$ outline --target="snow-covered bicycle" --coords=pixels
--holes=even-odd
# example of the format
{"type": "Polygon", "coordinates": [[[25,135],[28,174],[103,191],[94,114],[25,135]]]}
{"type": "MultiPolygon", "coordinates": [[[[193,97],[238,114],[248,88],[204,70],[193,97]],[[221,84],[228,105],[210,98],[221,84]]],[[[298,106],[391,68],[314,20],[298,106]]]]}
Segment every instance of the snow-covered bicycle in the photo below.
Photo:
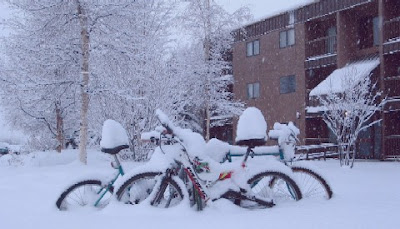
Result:
{"type": "Polygon", "coordinates": [[[191,131],[174,126],[165,114],[158,110],[156,114],[163,127],[152,134],[151,138],[159,142],[159,146],[155,150],[149,163],[127,175],[121,181],[121,185],[116,192],[117,199],[125,203],[138,204],[146,202],[152,205],[167,208],[178,204],[186,198],[200,210],[208,203],[222,198],[230,200],[235,204],[243,207],[254,208],[272,207],[275,196],[279,195],[277,186],[282,186],[290,192],[293,200],[298,200],[303,197],[296,183],[291,177],[293,175],[291,169],[272,159],[268,164],[247,166],[247,160],[254,147],[265,143],[264,138],[243,139],[242,144],[247,146],[247,151],[240,163],[235,163],[222,165],[217,162],[201,160],[205,157],[203,149],[204,141],[202,136],[191,131]]]}
{"type": "MultiPolygon", "coordinates": [[[[295,180],[300,188],[303,198],[317,198],[331,199],[333,195],[333,192],[328,182],[318,171],[319,170],[309,163],[299,160],[299,157],[296,157],[294,153],[297,137],[299,130],[290,122],[287,124],[275,123],[274,127],[268,134],[270,138],[277,140],[278,145],[274,146],[267,146],[257,147],[250,155],[251,158],[256,157],[258,158],[254,160],[260,160],[260,157],[274,156],[283,163],[291,168],[296,179],[295,180]]],[[[215,139],[214,138],[212,143],[216,149],[225,151],[220,153],[224,153],[220,159],[221,163],[228,162],[232,162],[233,158],[238,157],[243,157],[245,153],[244,153],[243,149],[221,142],[215,139]]],[[[280,192],[282,197],[291,198],[291,194],[287,189],[283,188],[280,192]]],[[[274,182],[273,178],[271,181],[274,182]]]]}
{"type": "Polygon", "coordinates": [[[67,188],[61,193],[56,202],[57,208],[64,211],[85,206],[92,206],[98,208],[103,208],[109,203],[114,191],[114,185],[117,180],[125,174],[124,170],[117,156],[120,151],[129,148],[128,143],[128,139],[124,128],[117,122],[113,120],[106,120],[103,126],[101,146],[102,146],[101,151],[113,156],[114,160],[111,164],[112,167],[117,170],[116,174],[110,179],[99,179],[99,177],[83,179],[80,181],[76,182],[67,188]]]}

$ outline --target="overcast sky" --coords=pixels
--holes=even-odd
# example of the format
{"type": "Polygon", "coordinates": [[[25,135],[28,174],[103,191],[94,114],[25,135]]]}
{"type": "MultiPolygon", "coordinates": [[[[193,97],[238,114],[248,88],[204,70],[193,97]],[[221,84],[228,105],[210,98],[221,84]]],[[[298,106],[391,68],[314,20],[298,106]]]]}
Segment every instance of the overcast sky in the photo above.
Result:
{"type": "Polygon", "coordinates": [[[224,6],[230,13],[234,11],[242,6],[248,6],[252,12],[256,20],[272,16],[279,13],[301,6],[305,5],[316,0],[217,0],[215,1],[224,6]]]}

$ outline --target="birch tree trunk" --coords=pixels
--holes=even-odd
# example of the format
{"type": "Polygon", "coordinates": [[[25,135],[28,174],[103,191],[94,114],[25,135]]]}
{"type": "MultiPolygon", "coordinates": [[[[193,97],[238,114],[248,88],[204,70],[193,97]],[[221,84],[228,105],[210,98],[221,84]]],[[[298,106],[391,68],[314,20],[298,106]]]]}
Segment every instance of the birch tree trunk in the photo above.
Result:
{"type": "MultiPolygon", "coordinates": [[[[210,102],[211,98],[210,97],[210,86],[211,88],[210,81],[210,66],[207,64],[207,69],[205,90],[206,90],[206,102],[205,106],[206,112],[206,134],[205,139],[207,143],[210,139],[210,124],[211,126],[210,102]]],[[[206,2],[206,11],[207,15],[206,16],[205,37],[204,45],[205,55],[205,62],[208,63],[210,60],[211,39],[211,29],[210,14],[209,16],[210,8],[210,0],[205,0],[206,2]]]]}
{"type": "Polygon", "coordinates": [[[61,153],[62,149],[64,149],[65,144],[64,141],[64,135],[63,118],[61,114],[60,104],[57,101],[56,103],[56,131],[57,135],[56,137],[59,143],[59,145],[57,148],[57,152],[61,153]]]}
{"type": "Polygon", "coordinates": [[[79,145],[80,155],[79,154],[80,160],[83,164],[87,164],[87,154],[86,150],[88,131],[88,120],[87,116],[88,112],[89,102],[88,86],[89,80],[89,48],[90,42],[88,30],[88,17],[83,7],[79,0],[76,0],[78,16],[80,21],[81,31],[81,37],[82,59],[82,65],[81,69],[82,71],[81,94],[81,105],[80,120],[81,118],[80,127],[80,141],[79,145]]]}

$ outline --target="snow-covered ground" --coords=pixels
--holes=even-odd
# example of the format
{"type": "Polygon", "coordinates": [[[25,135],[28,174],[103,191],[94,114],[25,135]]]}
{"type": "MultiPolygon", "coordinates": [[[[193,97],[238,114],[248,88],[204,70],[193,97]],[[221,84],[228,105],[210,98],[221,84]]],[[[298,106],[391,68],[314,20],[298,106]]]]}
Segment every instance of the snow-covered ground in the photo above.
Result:
{"type": "MultiPolygon", "coordinates": [[[[89,153],[89,166],[82,166],[77,161],[77,151],[67,151],[60,155],[53,152],[40,152],[23,156],[23,160],[12,162],[25,164],[21,166],[9,166],[8,162],[11,156],[0,158],[0,228],[39,228],[43,229],[50,228],[94,228],[98,229],[120,227],[149,228],[283,228],[364,228],[379,228],[392,229],[399,228],[400,222],[397,217],[400,211],[400,184],[399,180],[400,168],[400,162],[383,162],[361,161],[357,162],[353,170],[341,168],[336,160],[311,162],[323,172],[333,188],[334,196],[331,200],[311,199],[304,199],[296,203],[290,203],[278,205],[270,209],[248,210],[237,207],[228,202],[221,200],[214,203],[201,212],[196,212],[184,204],[170,209],[156,209],[149,206],[126,206],[117,202],[113,202],[104,209],[100,210],[88,208],[72,212],[59,212],[55,206],[55,201],[62,189],[81,177],[92,176],[103,176],[114,172],[110,165],[110,157],[92,149],[89,153]]],[[[134,168],[138,164],[130,163],[123,163],[127,170],[134,168]]]]}

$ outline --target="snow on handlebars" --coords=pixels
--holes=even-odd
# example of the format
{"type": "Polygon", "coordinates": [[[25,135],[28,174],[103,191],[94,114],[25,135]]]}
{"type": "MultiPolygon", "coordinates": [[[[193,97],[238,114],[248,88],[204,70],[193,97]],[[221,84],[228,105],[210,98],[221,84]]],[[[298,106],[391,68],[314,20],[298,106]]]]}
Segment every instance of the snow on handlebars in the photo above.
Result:
{"type": "Polygon", "coordinates": [[[159,120],[163,127],[166,129],[167,133],[177,137],[181,142],[185,143],[185,147],[187,148],[189,152],[195,153],[196,155],[200,154],[200,155],[204,154],[206,143],[202,135],[193,131],[189,129],[185,129],[175,126],[173,123],[164,112],[157,108],[156,112],[156,116],[159,120]]]}

